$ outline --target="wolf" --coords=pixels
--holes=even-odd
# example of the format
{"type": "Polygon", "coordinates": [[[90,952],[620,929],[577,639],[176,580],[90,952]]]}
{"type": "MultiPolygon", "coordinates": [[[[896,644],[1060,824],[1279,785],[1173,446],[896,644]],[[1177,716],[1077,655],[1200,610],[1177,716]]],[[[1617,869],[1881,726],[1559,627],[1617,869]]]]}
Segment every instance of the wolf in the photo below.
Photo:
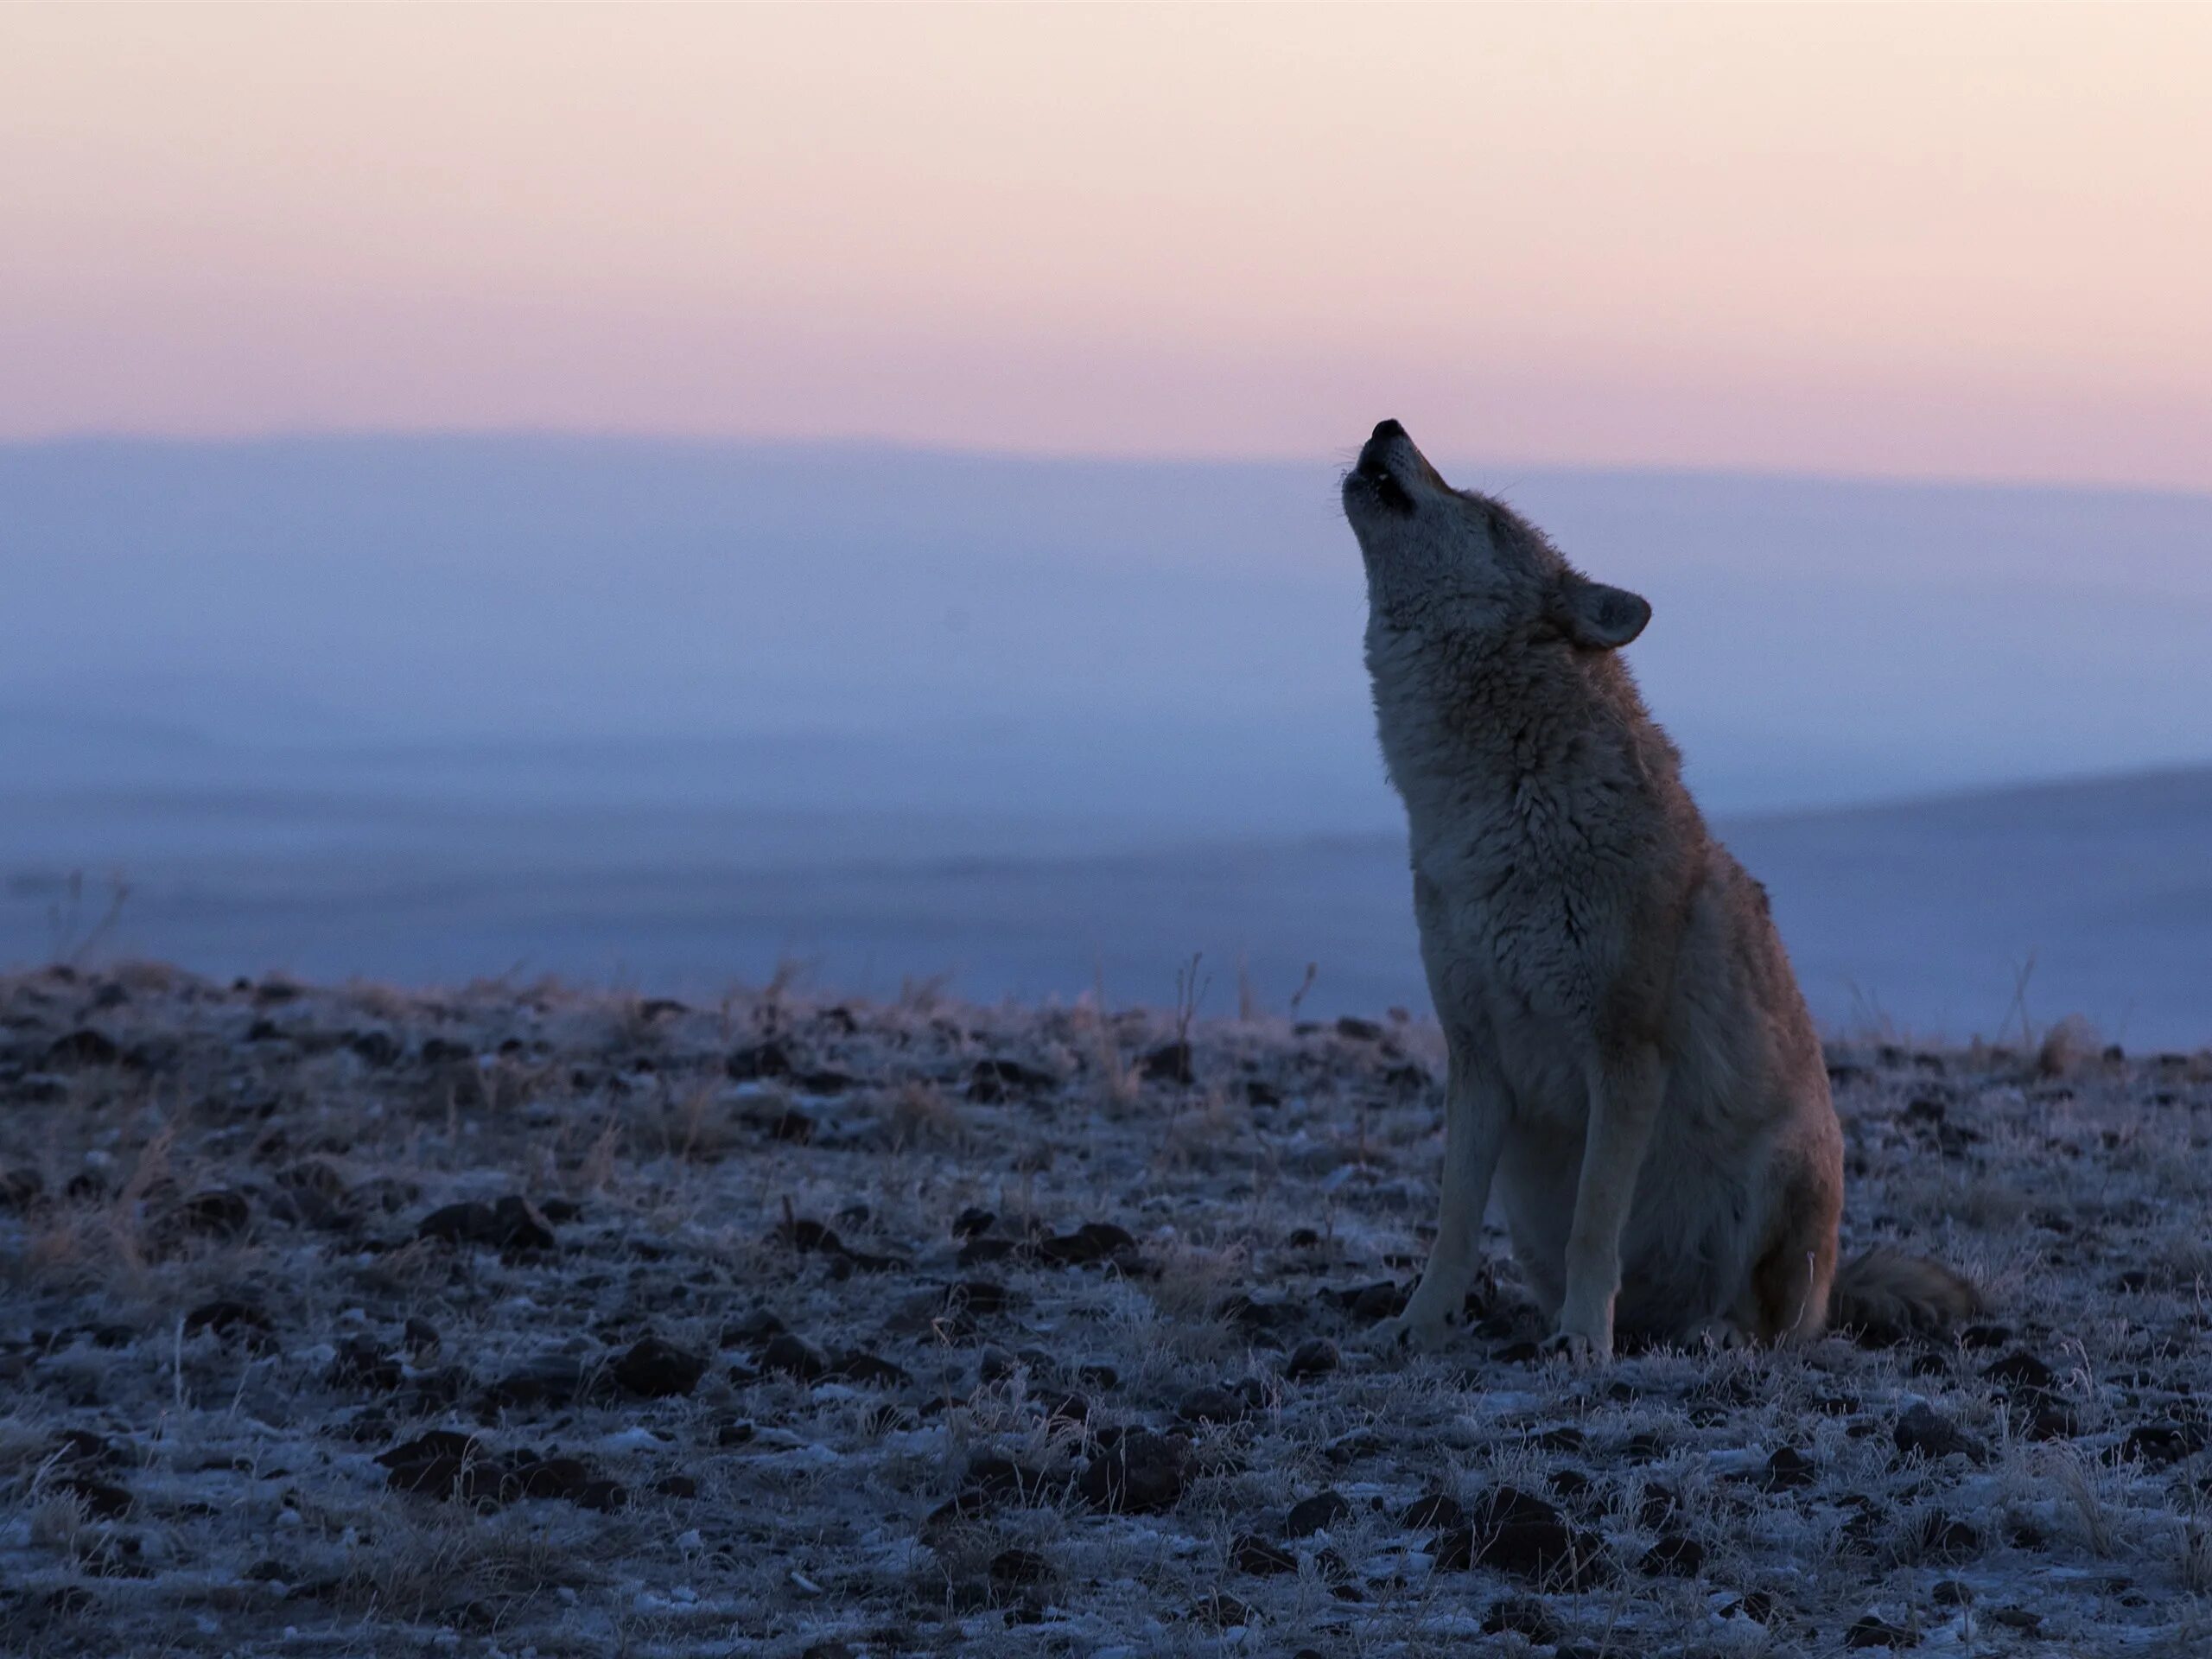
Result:
{"type": "Polygon", "coordinates": [[[1973,1285],[1940,1265],[1879,1249],[1837,1270],[1843,1144],[1820,1042],[1759,886],[1712,836],[1681,778],[1680,753],[1649,714],[1622,654],[1651,618],[1644,598],[1582,575],[1535,528],[1497,500],[1448,485],[1395,420],[1378,424],[1342,482],[1342,502],[1363,556],[1370,601],[1364,650],[1383,759],[1404,804],[1422,961],[1449,1052],[1438,1235],[1405,1310],[1369,1334],[1374,1346],[1433,1350],[1448,1342],[1478,1262],[1478,1232],[1495,1187],[1522,1274],[1554,1329],[1547,1348],[1577,1357],[1610,1357],[1618,1334],[1688,1344],[1802,1341],[1835,1324],[1891,1329],[1934,1326],[1979,1306],[1973,1285]]]}

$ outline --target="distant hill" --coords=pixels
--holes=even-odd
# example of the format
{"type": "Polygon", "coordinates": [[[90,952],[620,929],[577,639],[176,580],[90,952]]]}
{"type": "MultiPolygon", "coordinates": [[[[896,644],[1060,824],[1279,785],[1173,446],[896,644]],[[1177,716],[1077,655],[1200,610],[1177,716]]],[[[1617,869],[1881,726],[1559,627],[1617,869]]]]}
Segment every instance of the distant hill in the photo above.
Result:
{"type": "MultiPolygon", "coordinates": [[[[105,950],[170,958],[205,970],[453,982],[512,970],[699,994],[799,964],[821,983],[875,996],[940,975],[967,997],[1076,997],[1102,981],[1116,1002],[1166,1002],[1179,965],[1201,952],[1216,1012],[1234,1006],[1241,968],[1263,1004],[1281,1009],[1314,963],[1309,1012],[1427,1007],[1414,941],[1402,839],[1393,834],[1271,840],[1196,839],[1104,852],[1057,829],[984,818],[750,809],[671,800],[544,803],[400,785],[388,773],[382,789],[65,788],[16,798],[0,823],[0,963],[31,961],[53,949],[55,877],[75,867],[93,877],[77,925],[98,919],[106,872],[126,873],[133,890],[105,950]]],[[[2038,1026],[2078,1012],[2130,1046],[2200,1046],[2212,1031],[2212,769],[2051,785],[1891,805],[1726,820],[1721,832],[1772,893],[1778,919],[1816,1013],[1830,1028],[1967,1037],[2018,1025],[2014,990],[2025,968],[2024,1014],[2038,1026]]]]}
{"type": "MultiPolygon", "coordinates": [[[[803,759],[703,766],[687,791],[720,800],[1138,823],[1160,835],[1275,836],[1389,829],[1395,813],[1376,764],[1359,646],[1363,604],[1357,559],[1336,505],[1334,465],[1136,463],[934,454],[867,446],[770,446],[531,436],[331,438],[201,445],[116,441],[0,446],[0,709],[188,728],[215,741],[305,761],[391,750],[599,750],[574,769],[623,771],[634,744],[803,742],[803,759]]],[[[1588,569],[1647,593],[1656,615],[1630,658],[1710,805],[1734,811],[1833,804],[2032,777],[2196,762],[2212,752],[2212,498],[2183,494],[1497,467],[1465,461],[1454,476],[1508,495],[1588,569]]]]}

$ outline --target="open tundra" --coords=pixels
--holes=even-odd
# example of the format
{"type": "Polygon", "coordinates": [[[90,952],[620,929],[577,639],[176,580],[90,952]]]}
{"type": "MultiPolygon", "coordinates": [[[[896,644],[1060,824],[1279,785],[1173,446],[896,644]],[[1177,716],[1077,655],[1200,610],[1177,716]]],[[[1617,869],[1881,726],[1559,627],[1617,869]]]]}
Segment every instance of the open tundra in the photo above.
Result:
{"type": "Polygon", "coordinates": [[[1617,1329],[1706,1343],[1808,1338],[1829,1322],[1930,1324],[1977,1306],[1969,1287],[1933,1263],[1872,1251],[1836,1277],[1843,1148],[1817,1037],[1761,888],[1711,836],[1681,776],[1681,755],[1649,715],[1618,651],[1641,634],[1652,613],[1641,596],[1587,578],[1502,502],[1446,485],[1395,420],[1382,422],[1344,480],[1343,499],[1366,566],[1370,605],[1366,651],[1384,758],[1408,813],[1414,904],[1432,996],[1450,1049],[1441,1206],[1435,1248],[1407,1309],[1378,1329],[1376,1342],[1436,1347],[1459,1319],[1493,1182],[1501,1190],[1520,1268],[1556,1327],[1549,1345],[1580,1354],[1610,1355],[1617,1329]]]}
{"type": "Polygon", "coordinates": [[[1580,1653],[1742,1656],[1872,1651],[2170,1656],[2212,1644],[2205,1366],[2212,1054],[2120,1056],[2064,1027],[2033,1048],[1940,1052],[1867,1042],[1826,1050],[1852,1187],[1844,1242],[1938,1254],[1991,1287],[2003,1324],[1704,1354],[1630,1344],[1602,1371],[1541,1359],[1543,1322],[1501,1247],[1471,1287],[1476,1315],[1448,1357],[1375,1361],[1339,1346],[1402,1303],[1435,1195],[1442,1033],[1421,1021],[1179,1020],[1160,1014],[741,991],[704,1004],[508,983],[420,994],[128,968],[0,976],[0,1644],[29,1655],[960,1655],[1580,1653]]]}

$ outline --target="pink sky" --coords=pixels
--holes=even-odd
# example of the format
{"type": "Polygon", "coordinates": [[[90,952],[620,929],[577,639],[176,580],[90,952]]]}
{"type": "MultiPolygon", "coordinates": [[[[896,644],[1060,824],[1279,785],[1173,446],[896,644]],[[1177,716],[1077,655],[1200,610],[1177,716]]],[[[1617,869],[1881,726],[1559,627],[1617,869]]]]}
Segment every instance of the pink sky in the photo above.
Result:
{"type": "Polygon", "coordinates": [[[530,427],[775,437],[874,436],[939,446],[1196,456],[1335,455],[1383,413],[1403,417],[1431,449],[1507,460],[2212,484],[2212,8],[1965,6],[1405,9],[5,8],[0,21],[0,435],[530,427]]]}

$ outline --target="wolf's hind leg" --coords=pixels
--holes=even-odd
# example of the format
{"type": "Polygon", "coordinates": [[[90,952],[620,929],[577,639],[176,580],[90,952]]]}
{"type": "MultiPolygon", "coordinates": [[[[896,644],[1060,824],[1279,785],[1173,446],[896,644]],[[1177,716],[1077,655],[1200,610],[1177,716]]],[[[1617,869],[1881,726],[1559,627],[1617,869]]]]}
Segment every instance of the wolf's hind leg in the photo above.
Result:
{"type": "Polygon", "coordinates": [[[1840,1179],[1822,1180],[1817,1172],[1805,1170],[1786,1185],[1767,1247],[1751,1267],[1749,1301],[1757,1313],[1752,1328],[1764,1341],[1787,1342],[1818,1338],[1827,1325],[1837,1262],[1840,1179]]]}
{"type": "Polygon", "coordinates": [[[1418,1286],[1401,1314],[1376,1325],[1365,1338],[1369,1346],[1433,1351],[1441,1345],[1459,1322],[1465,1294],[1479,1264],[1479,1232],[1503,1146],[1508,1115],[1502,1084],[1490,1058],[1473,1053],[1471,1045],[1456,1036],[1452,1041],[1446,1109],[1446,1142],[1437,1236],[1418,1286]]]}

